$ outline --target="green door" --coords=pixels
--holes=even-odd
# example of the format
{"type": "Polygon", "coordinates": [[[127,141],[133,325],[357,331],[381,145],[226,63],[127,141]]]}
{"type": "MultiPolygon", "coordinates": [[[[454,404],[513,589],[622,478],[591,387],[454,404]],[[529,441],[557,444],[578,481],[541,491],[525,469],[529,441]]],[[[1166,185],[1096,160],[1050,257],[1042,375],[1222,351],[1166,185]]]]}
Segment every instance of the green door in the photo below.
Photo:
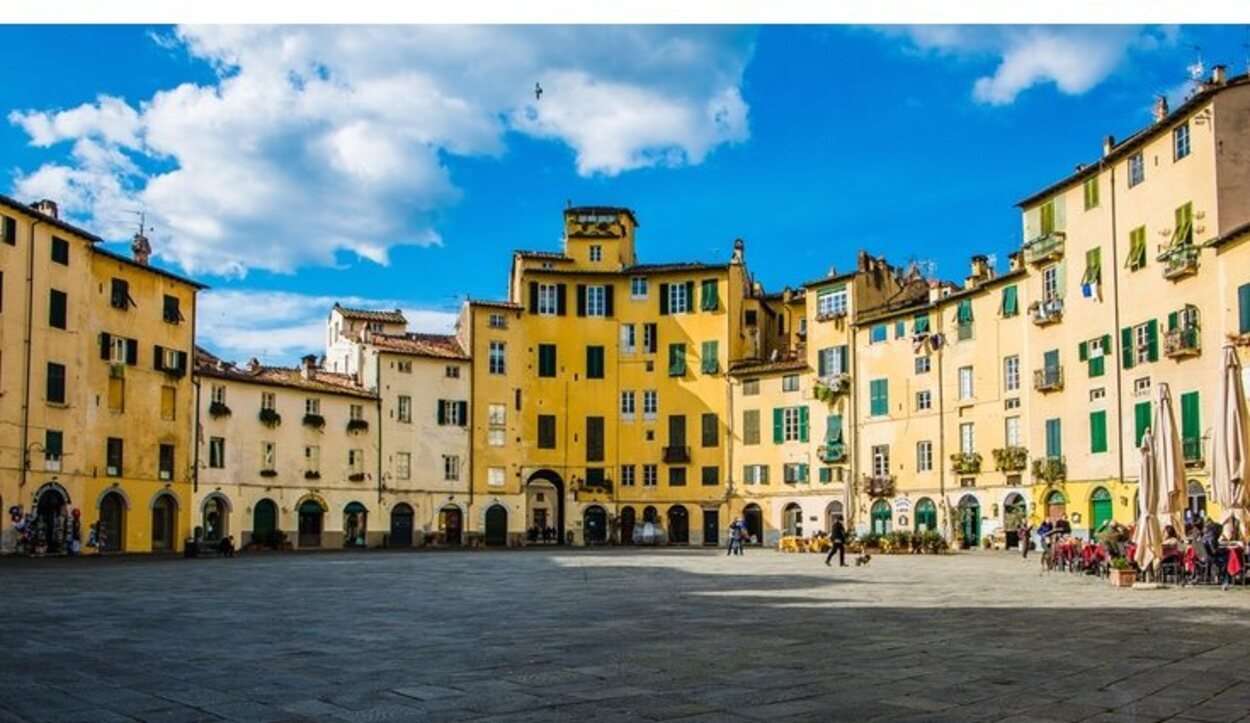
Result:
{"type": "Polygon", "coordinates": [[[980,540],[980,507],[975,498],[969,496],[962,499],[959,505],[960,519],[960,527],[963,539],[963,548],[968,549],[978,547],[980,540]]]}
{"type": "Polygon", "coordinates": [[[882,500],[878,500],[873,506],[871,510],[872,532],[875,535],[885,535],[892,531],[892,515],[889,504],[882,500]]]}
{"type": "Polygon", "coordinates": [[[1090,511],[1091,533],[1096,533],[1103,524],[1111,520],[1113,516],[1112,496],[1105,488],[1098,487],[1091,496],[1091,507],[1090,511]]]}
{"type": "Polygon", "coordinates": [[[262,499],[254,506],[254,518],[252,528],[252,542],[263,545],[273,545],[273,534],[276,528],[276,505],[272,500],[262,499]]]}
{"type": "Polygon", "coordinates": [[[936,529],[937,523],[936,507],[930,498],[923,498],[917,502],[915,510],[915,532],[921,532],[932,531],[936,529]]]}

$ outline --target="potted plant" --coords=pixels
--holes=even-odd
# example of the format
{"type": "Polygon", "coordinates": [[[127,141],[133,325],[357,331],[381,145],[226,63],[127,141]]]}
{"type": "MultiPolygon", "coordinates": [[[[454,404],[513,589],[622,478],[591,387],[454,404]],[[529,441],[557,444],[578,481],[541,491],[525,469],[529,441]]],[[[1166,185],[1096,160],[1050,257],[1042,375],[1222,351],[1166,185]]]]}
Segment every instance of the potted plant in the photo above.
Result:
{"type": "Polygon", "coordinates": [[[360,482],[365,480],[365,473],[360,472],[349,474],[348,479],[353,482],[360,482]]]}
{"type": "Polygon", "coordinates": [[[304,473],[304,478],[310,480],[314,480],[322,478],[319,471],[309,470],[304,473]]]}
{"type": "Polygon", "coordinates": [[[1113,587],[1131,587],[1136,581],[1137,574],[1129,562],[1125,557],[1115,557],[1110,564],[1110,582],[1113,587]]]}
{"type": "Polygon", "coordinates": [[[209,414],[215,419],[226,416],[230,416],[232,412],[228,406],[223,402],[217,401],[210,402],[209,410],[209,414]]]}
{"type": "Polygon", "coordinates": [[[260,471],[260,476],[267,478],[272,478],[277,476],[276,470],[272,469],[264,469],[260,471]]]}
{"type": "Polygon", "coordinates": [[[281,421],[281,416],[276,410],[267,408],[262,408],[258,415],[261,422],[270,427],[274,427],[280,425],[281,421]]]}
{"type": "Polygon", "coordinates": [[[347,432],[365,431],[368,429],[369,425],[367,420],[363,419],[351,419],[347,424],[347,432]]]}
{"type": "Polygon", "coordinates": [[[321,414],[305,414],[302,421],[305,426],[320,430],[325,427],[325,419],[321,414]]]}

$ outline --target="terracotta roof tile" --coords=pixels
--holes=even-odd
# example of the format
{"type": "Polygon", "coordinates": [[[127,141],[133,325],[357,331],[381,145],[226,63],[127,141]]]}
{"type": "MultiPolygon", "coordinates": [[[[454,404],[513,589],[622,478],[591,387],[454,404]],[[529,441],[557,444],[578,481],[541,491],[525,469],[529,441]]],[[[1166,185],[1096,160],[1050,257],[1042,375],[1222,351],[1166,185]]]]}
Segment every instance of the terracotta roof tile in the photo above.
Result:
{"type": "Polygon", "coordinates": [[[401,310],[369,310],[344,307],[337,303],[333,306],[346,318],[387,323],[408,324],[401,310]]]}
{"type": "Polygon", "coordinates": [[[451,335],[412,333],[402,335],[390,335],[374,333],[368,336],[368,343],[384,351],[428,357],[457,360],[469,360],[468,355],[464,352],[455,336],[451,335]]]}
{"type": "Polygon", "coordinates": [[[198,346],[196,352],[196,372],[199,376],[263,385],[305,390],[311,392],[339,394],[376,400],[376,395],[357,384],[350,375],[329,372],[322,369],[311,369],[310,378],[305,379],[302,369],[298,368],[258,365],[248,365],[240,366],[225,362],[198,346]]]}
{"type": "Polygon", "coordinates": [[[803,359],[784,359],[776,361],[754,360],[741,360],[730,365],[729,374],[737,376],[774,373],[794,371],[800,372],[810,370],[809,365],[803,359]]]}

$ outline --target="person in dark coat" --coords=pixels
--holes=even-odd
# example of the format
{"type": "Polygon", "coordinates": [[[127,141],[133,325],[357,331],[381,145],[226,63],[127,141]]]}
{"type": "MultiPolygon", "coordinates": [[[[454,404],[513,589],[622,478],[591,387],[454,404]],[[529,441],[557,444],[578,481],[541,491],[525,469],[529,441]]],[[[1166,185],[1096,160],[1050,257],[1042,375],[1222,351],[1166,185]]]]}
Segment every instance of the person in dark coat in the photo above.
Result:
{"type": "Polygon", "coordinates": [[[830,532],[831,547],[825,561],[826,566],[831,566],[831,561],[836,552],[838,556],[840,566],[845,567],[845,546],[847,533],[841,516],[839,515],[834,518],[833,526],[830,532]]]}

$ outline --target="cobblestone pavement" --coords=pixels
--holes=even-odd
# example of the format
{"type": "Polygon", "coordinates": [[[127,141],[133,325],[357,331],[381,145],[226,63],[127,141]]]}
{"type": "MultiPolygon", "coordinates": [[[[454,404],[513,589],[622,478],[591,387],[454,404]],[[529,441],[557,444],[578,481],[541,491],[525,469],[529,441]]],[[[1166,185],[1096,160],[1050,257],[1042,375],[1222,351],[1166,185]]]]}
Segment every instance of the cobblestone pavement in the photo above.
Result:
{"type": "Polygon", "coordinates": [[[1037,562],[1002,553],[970,553],[941,557],[875,557],[867,568],[825,568],[820,557],[751,550],[739,559],[709,550],[540,551],[294,554],[218,560],[97,559],[0,561],[0,721],[397,720],[952,720],[1250,720],[1250,589],[1118,590],[1099,580],[1038,572],[1037,562]]]}

